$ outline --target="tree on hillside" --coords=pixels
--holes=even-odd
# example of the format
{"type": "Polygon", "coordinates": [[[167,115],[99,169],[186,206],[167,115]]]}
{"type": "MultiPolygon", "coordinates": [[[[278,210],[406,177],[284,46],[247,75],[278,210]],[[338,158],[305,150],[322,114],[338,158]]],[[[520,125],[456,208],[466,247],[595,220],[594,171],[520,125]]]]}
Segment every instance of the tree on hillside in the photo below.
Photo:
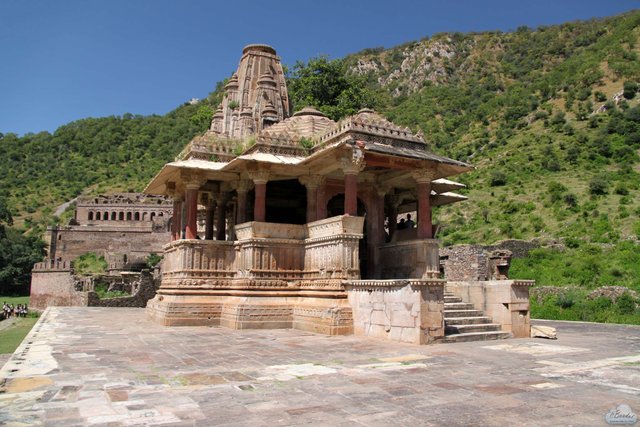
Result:
{"type": "Polygon", "coordinates": [[[288,87],[290,98],[294,111],[299,110],[307,106],[312,106],[317,108],[333,120],[337,120],[352,114],[365,107],[374,108],[376,103],[376,98],[373,92],[367,88],[363,78],[345,73],[344,60],[329,60],[325,56],[310,59],[307,65],[299,60],[288,75],[288,87]]]}
{"type": "Polygon", "coordinates": [[[31,269],[34,263],[40,261],[44,255],[44,243],[38,237],[32,236],[26,236],[22,234],[17,230],[10,227],[12,223],[12,216],[3,199],[0,199],[0,295],[15,294],[27,294],[29,289],[31,269]]]}

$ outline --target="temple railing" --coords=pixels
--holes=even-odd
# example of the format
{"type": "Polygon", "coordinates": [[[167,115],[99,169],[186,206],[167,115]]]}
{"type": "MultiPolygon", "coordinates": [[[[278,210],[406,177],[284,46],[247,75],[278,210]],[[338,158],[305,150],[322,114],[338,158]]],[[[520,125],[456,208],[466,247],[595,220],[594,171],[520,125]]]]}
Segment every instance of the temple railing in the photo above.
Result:
{"type": "Polygon", "coordinates": [[[305,225],[252,222],[240,224],[235,227],[237,241],[193,240],[179,240],[172,242],[165,247],[162,284],[164,288],[173,287],[205,288],[231,285],[238,286],[245,282],[249,286],[279,285],[279,286],[312,288],[311,281],[319,288],[341,288],[340,281],[360,278],[358,245],[361,240],[364,217],[337,216],[305,225]]]}
{"type": "Polygon", "coordinates": [[[232,278],[235,274],[234,262],[235,252],[233,242],[209,240],[176,240],[165,247],[163,262],[163,283],[182,279],[199,280],[227,278],[232,278]]]}

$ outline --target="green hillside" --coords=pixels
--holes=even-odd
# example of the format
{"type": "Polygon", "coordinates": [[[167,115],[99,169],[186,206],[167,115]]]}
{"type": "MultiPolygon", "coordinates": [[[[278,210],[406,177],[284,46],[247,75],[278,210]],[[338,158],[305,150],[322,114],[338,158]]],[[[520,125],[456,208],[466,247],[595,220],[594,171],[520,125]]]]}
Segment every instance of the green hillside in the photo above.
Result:
{"type": "MultiPolygon", "coordinates": [[[[541,284],[574,284],[588,288],[616,282],[640,291],[635,244],[640,237],[640,39],[640,10],[613,17],[532,29],[523,27],[512,32],[444,33],[389,49],[371,48],[338,60],[319,58],[290,67],[288,82],[294,111],[312,103],[336,119],[365,106],[375,107],[393,121],[424,133],[432,151],[475,164],[477,170],[456,178],[466,184],[469,201],[436,210],[434,218],[444,226],[440,237],[444,244],[467,243],[490,243],[507,238],[562,240],[567,249],[560,253],[548,248],[536,253],[539,269],[528,260],[514,262],[513,274],[536,278],[541,284]]],[[[202,103],[182,106],[163,116],[125,116],[83,119],[61,127],[55,132],[24,135],[0,134],[0,199],[5,199],[18,225],[39,233],[53,217],[55,207],[83,192],[138,190],[195,135],[206,129],[212,110],[220,100],[222,83],[216,90],[202,103]]]]}

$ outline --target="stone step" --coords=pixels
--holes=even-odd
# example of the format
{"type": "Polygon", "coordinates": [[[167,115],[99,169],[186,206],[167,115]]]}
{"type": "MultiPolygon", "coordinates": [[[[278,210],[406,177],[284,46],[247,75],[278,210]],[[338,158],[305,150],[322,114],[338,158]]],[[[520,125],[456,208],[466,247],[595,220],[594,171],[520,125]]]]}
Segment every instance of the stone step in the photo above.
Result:
{"type": "Polygon", "coordinates": [[[447,303],[449,303],[462,302],[462,298],[453,296],[445,296],[444,298],[444,302],[447,303]]]}
{"type": "Polygon", "coordinates": [[[449,310],[472,310],[474,309],[474,305],[469,303],[459,302],[445,302],[444,304],[444,308],[445,312],[449,310]]]}
{"type": "Polygon", "coordinates": [[[448,335],[468,333],[477,332],[482,332],[501,331],[501,325],[492,323],[479,323],[476,324],[446,325],[445,330],[445,334],[448,335]]]}
{"type": "Polygon", "coordinates": [[[444,336],[443,343],[453,343],[464,342],[477,341],[494,340],[511,338],[511,332],[494,331],[489,332],[477,332],[463,333],[444,336]]]}
{"type": "Polygon", "coordinates": [[[449,325],[453,326],[460,325],[483,324],[491,323],[491,318],[487,316],[475,316],[473,317],[464,317],[446,318],[445,323],[448,327],[449,325]]]}
{"type": "Polygon", "coordinates": [[[469,317],[478,317],[483,315],[483,312],[478,310],[463,309],[459,310],[451,310],[445,309],[444,314],[445,322],[448,318],[469,317]]]}

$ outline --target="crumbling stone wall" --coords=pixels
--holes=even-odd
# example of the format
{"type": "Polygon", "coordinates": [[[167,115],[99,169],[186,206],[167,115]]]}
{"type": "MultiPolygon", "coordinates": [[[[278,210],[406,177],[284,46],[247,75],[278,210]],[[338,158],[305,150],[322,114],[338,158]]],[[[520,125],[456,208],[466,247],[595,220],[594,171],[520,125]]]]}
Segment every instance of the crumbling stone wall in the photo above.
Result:
{"type": "Polygon", "coordinates": [[[68,262],[44,262],[35,264],[32,274],[30,297],[30,309],[43,310],[48,306],[87,306],[87,297],[86,293],[80,293],[75,291],[75,281],[72,275],[71,264],[68,262]]]}
{"type": "Polygon", "coordinates": [[[166,231],[155,233],[150,225],[145,227],[108,227],[86,226],[73,226],[61,227],[56,230],[56,246],[55,253],[50,254],[50,258],[65,261],[70,261],[88,252],[94,252],[107,258],[112,254],[126,254],[128,263],[144,260],[151,252],[162,253],[164,245],[170,241],[170,233],[166,231]]]}
{"type": "Polygon", "coordinates": [[[105,307],[146,307],[148,301],[155,296],[159,282],[156,282],[151,274],[148,270],[143,270],[140,274],[138,280],[128,284],[131,288],[132,295],[130,296],[100,299],[95,291],[91,291],[87,292],[88,306],[105,307]]]}
{"type": "Polygon", "coordinates": [[[541,246],[540,241],[506,240],[492,245],[457,245],[440,248],[440,264],[441,274],[445,279],[453,281],[482,281],[495,279],[503,280],[508,278],[508,264],[505,258],[519,258],[526,257],[531,250],[541,246]]]}
{"type": "MultiPolygon", "coordinates": [[[[148,270],[144,270],[140,273],[130,273],[125,278],[118,276],[100,276],[89,278],[75,276],[69,262],[59,261],[36,263],[32,275],[30,302],[30,309],[43,310],[49,306],[91,306],[114,307],[145,307],[148,301],[154,297],[160,282],[160,278],[151,274],[148,270]],[[119,290],[131,291],[131,296],[120,297],[104,299],[100,299],[94,289],[95,280],[100,280],[109,283],[122,285],[119,290]]],[[[118,286],[109,286],[113,290],[118,286]]]]}

